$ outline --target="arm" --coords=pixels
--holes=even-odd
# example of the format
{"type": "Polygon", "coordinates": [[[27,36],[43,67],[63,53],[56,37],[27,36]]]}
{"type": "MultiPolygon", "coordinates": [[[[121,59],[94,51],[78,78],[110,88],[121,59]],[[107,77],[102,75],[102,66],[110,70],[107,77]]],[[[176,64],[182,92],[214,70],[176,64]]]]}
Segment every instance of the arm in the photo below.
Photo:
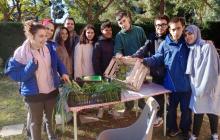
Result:
{"type": "Polygon", "coordinates": [[[93,50],[92,60],[93,66],[95,73],[95,74],[100,75],[102,75],[101,68],[101,63],[100,65],[101,61],[102,57],[101,59],[102,53],[101,55],[102,51],[101,53],[101,48],[99,43],[96,43],[93,50]]]}
{"type": "Polygon", "coordinates": [[[150,57],[144,58],[143,63],[145,65],[151,67],[157,67],[163,64],[164,64],[164,51],[165,41],[163,41],[160,45],[160,46],[155,54],[156,55],[154,55],[150,57]]]}
{"type": "Polygon", "coordinates": [[[11,78],[12,79],[19,82],[23,82],[28,80],[34,76],[35,76],[35,71],[36,71],[38,66],[37,62],[33,61],[35,60],[33,59],[28,62],[28,64],[24,65],[20,63],[13,58],[11,58],[6,65],[5,70],[5,74],[11,78]]]}
{"type": "Polygon", "coordinates": [[[138,51],[131,56],[133,57],[144,58],[145,57],[149,54],[147,54],[149,51],[149,49],[151,42],[148,38],[145,42],[144,46],[143,46],[138,50],[136,50],[138,51]]]}
{"type": "Polygon", "coordinates": [[[144,45],[144,43],[145,43],[147,39],[144,29],[141,27],[141,31],[140,29],[141,33],[141,38],[142,36],[141,42],[142,40],[141,44],[144,45]]]}
{"type": "Polygon", "coordinates": [[[123,53],[122,54],[123,50],[123,44],[119,33],[118,33],[115,38],[114,52],[114,53],[116,56],[120,56],[121,55],[122,57],[123,53]]]}
{"type": "Polygon", "coordinates": [[[218,54],[214,46],[209,44],[210,45],[206,44],[204,52],[203,60],[202,60],[200,65],[198,69],[199,69],[201,75],[197,78],[199,78],[197,82],[198,82],[197,85],[198,89],[197,90],[197,96],[201,96],[204,94],[208,94],[212,93],[212,91],[216,86],[218,79],[220,66],[220,62],[218,54]]]}

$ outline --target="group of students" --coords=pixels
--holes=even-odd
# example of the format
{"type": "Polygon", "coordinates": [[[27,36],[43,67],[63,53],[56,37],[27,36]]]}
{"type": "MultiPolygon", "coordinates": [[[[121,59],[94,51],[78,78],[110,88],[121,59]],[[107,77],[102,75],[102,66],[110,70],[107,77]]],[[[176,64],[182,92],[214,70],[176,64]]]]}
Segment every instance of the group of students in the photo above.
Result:
{"type": "MultiPolygon", "coordinates": [[[[104,22],[100,28],[102,34],[97,39],[94,26],[90,24],[85,25],[79,37],[74,30],[75,26],[74,19],[68,17],[65,21],[63,27],[55,27],[51,20],[44,20],[40,23],[32,21],[28,21],[24,23],[24,31],[27,38],[22,45],[16,49],[13,56],[7,64],[5,73],[14,80],[20,82],[20,92],[24,97],[25,104],[28,110],[27,125],[28,132],[31,140],[41,140],[41,128],[43,117],[44,116],[49,140],[53,140],[57,139],[53,127],[53,112],[56,102],[56,98],[58,94],[59,76],[66,82],[70,82],[69,77],[76,79],[83,76],[94,75],[103,75],[103,74],[111,59],[114,55],[118,58],[125,57],[135,57],[145,65],[150,67],[152,76],[155,83],[162,85],[171,91],[169,95],[168,117],[167,124],[169,136],[176,136],[181,130],[185,139],[194,140],[198,138],[204,114],[208,114],[211,130],[211,140],[218,140],[218,117],[220,114],[218,107],[220,104],[220,87],[218,87],[220,80],[220,64],[219,57],[212,42],[204,41],[201,37],[200,29],[194,25],[190,25],[185,28],[185,22],[183,18],[179,17],[175,17],[170,20],[166,15],[156,17],[154,21],[155,31],[147,37],[142,27],[132,25],[131,18],[128,13],[121,11],[116,14],[116,20],[121,30],[116,35],[114,41],[112,35],[112,27],[110,22],[104,22]],[[180,105],[181,117],[179,127],[177,124],[177,108],[179,103],[180,105]],[[189,138],[189,133],[191,129],[192,117],[192,112],[194,113],[193,130],[189,138]]],[[[157,118],[155,121],[155,127],[160,126],[163,122],[163,105],[164,99],[162,95],[154,96],[160,105],[160,109],[157,114],[157,118]]],[[[124,115],[129,115],[134,105],[134,102],[126,102],[124,115]]],[[[144,98],[138,101],[139,108],[143,109],[145,104],[144,98]]]]}

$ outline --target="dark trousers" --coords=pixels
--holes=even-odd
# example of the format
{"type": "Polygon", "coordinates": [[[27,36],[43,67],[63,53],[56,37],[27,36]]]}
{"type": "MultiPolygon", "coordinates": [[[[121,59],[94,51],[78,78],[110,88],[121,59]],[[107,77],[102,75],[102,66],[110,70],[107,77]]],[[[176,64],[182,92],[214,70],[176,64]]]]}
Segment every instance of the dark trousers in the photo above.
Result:
{"type": "Polygon", "coordinates": [[[174,92],[176,93],[171,93],[169,97],[169,104],[167,118],[167,126],[169,130],[174,131],[179,129],[180,128],[184,133],[188,133],[190,130],[190,128],[192,120],[192,114],[190,108],[189,110],[189,105],[191,94],[190,92],[174,92]],[[177,125],[177,109],[179,102],[180,104],[181,115],[179,127],[177,125]]]}
{"type": "Polygon", "coordinates": [[[52,98],[44,101],[38,102],[27,102],[25,103],[28,110],[27,121],[27,129],[28,131],[31,135],[31,139],[34,140],[41,140],[41,129],[43,117],[43,114],[45,114],[45,118],[46,130],[48,135],[48,139],[51,140],[56,139],[56,137],[54,133],[54,124],[53,113],[56,103],[56,98],[52,98]]]}
{"type": "Polygon", "coordinates": [[[164,96],[162,93],[161,95],[153,96],[153,97],[158,103],[160,107],[157,113],[157,117],[163,117],[164,109],[164,96]]]}
{"type": "MultiPolygon", "coordinates": [[[[204,114],[194,114],[193,130],[193,134],[197,137],[199,136],[200,130],[202,125],[204,114]]],[[[211,132],[211,134],[213,134],[217,133],[218,127],[218,116],[213,114],[207,114],[207,115],[209,119],[210,126],[211,132]]]]}
{"type": "MultiPolygon", "coordinates": [[[[134,106],[134,101],[127,101],[129,102],[125,102],[125,110],[131,111],[134,106]]],[[[139,108],[143,109],[144,108],[146,103],[145,104],[145,99],[140,99],[139,98],[138,103],[139,108]]]]}

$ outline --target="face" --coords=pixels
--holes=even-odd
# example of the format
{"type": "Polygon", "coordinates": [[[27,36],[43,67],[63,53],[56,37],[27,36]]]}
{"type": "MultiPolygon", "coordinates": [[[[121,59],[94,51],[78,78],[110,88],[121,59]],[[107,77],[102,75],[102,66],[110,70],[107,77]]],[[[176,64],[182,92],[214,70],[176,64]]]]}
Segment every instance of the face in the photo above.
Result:
{"type": "Polygon", "coordinates": [[[156,34],[160,36],[165,35],[168,29],[168,24],[166,20],[162,19],[158,20],[155,21],[155,26],[156,34]]]}
{"type": "Polygon", "coordinates": [[[95,35],[95,33],[93,29],[87,29],[86,32],[86,38],[90,41],[92,41],[95,35]]]}
{"type": "Polygon", "coordinates": [[[48,40],[52,39],[55,27],[54,26],[52,23],[50,23],[44,27],[48,28],[47,29],[47,36],[48,40]]]}
{"type": "Polygon", "coordinates": [[[189,43],[190,45],[194,43],[195,43],[196,39],[195,35],[193,33],[186,31],[185,34],[185,39],[188,45],[189,43]]]}
{"type": "Polygon", "coordinates": [[[66,27],[69,31],[70,32],[74,31],[75,25],[73,20],[71,20],[67,19],[64,25],[64,27],[66,27]]]}
{"type": "Polygon", "coordinates": [[[125,30],[126,31],[128,31],[129,30],[131,26],[130,22],[130,18],[125,16],[121,18],[118,22],[119,27],[125,30]]]}
{"type": "Polygon", "coordinates": [[[68,33],[66,29],[62,29],[60,33],[62,40],[65,41],[68,39],[68,33]]]}
{"type": "Polygon", "coordinates": [[[112,28],[110,26],[109,28],[107,27],[105,28],[102,30],[101,29],[102,35],[106,38],[112,38],[112,28]]]}
{"type": "Polygon", "coordinates": [[[170,28],[169,29],[171,36],[174,41],[178,41],[183,33],[184,27],[181,23],[182,22],[179,22],[175,23],[171,23],[169,24],[170,28]]]}
{"type": "Polygon", "coordinates": [[[38,49],[43,48],[41,47],[45,46],[47,39],[47,31],[44,29],[39,29],[30,40],[31,42],[31,46],[32,44],[33,48],[38,49]]]}

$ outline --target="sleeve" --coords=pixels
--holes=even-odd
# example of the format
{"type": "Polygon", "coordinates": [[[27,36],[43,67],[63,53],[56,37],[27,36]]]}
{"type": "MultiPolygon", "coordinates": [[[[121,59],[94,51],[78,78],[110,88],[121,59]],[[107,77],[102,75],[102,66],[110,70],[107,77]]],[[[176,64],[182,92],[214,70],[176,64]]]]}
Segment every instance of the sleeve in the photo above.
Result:
{"type": "Polygon", "coordinates": [[[5,70],[5,74],[11,78],[12,79],[19,82],[23,82],[28,80],[34,76],[35,76],[35,72],[37,69],[38,65],[34,63],[33,59],[28,62],[29,63],[25,65],[21,64],[18,62],[13,58],[11,58],[8,62],[7,64],[6,62],[5,70]]]}
{"type": "Polygon", "coordinates": [[[101,68],[101,61],[102,57],[101,59],[102,54],[100,44],[98,43],[96,43],[93,50],[92,61],[94,70],[96,75],[102,75],[101,68]]]}
{"type": "Polygon", "coordinates": [[[57,65],[58,73],[62,76],[64,74],[68,74],[66,68],[63,63],[57,55],[57,65]]]}
{"type": "Polygon", "coordinates": [[[210,94],[212,90],[216,87],[216,84],[218,80],[219,72],[219,57],[217,52],[214,46],[212,45],[207,45],[205,50],[204,53],[203,60],[201,60],[201,62],[200,66],[197,66],[197,67],[201,73],[200,72],[198,78],[200,78],[202,79],[198,79],[197,88],[198,86],[196,95],[198,96],[202,96],[207,93],[210,94]]]}
{"type": "Polygon", "coordinates": [[[136,50],[138,51],[131,56],[134,57],[142,58],[146,57],[149,50],[150,45],[150,41],[148,38],[145,42],[144,46],[143,46],[138,50],[136,50]]]}
{"type": "Polygon", "coordinates": [[[151,67],[157,67],[163,65],[164,61],[164,50],[165,42],[162,42],[160,45],[160,46],[155,54],[156,55],[154,55],[150,57],[144,58],[143,63],[145,65],[151,67]]]}
{"type": "Polygon", "coordinates": [[[83,72],[82,65],[82,60],[83,60],[82,56],[83,58],[82,53],[82,46],[79,44],[78,44],[75,49],[74,56],[74,77],[75,75],[74,79],[79,78],[77,77],[82,77],[83,72]]]}
{"type": "Polygon", "coordinates": [[[142,38],[140,39],[143,41],[141,43],[143,46],[147,38],[145,32],[143,28],[141,26],[141,31],[140,29],[141,33],[142,37],[141,35],[142,38]]]}
{"type": "Polygon", "coordinates": [[[124,54],[122,53],[123,51],[123,46],[120,34],[118,33],[115,38],[114,52],[115,56],[117,53],[124,54]]]}

